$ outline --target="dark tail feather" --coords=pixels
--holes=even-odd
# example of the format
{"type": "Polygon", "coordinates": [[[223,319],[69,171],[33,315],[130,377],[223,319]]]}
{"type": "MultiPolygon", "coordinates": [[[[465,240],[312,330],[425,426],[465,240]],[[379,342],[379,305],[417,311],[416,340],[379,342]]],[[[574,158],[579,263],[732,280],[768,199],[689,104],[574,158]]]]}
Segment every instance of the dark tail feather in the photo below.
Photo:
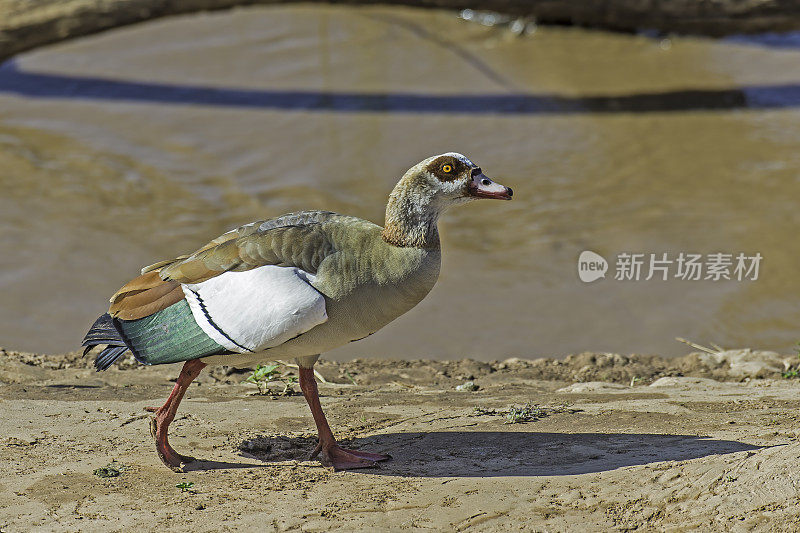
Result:
{"type": "Polygon", "coordinates": [[[114,324],[113,318],[107,313],[98,318],[83,339],[82,345],[86,347],[84,351],[84,356],[95,346],[103,345],[107,346],[97,355],[94,365],[98,371],[105,370],[113,364],[125,351],[129,349],[117,328],[114,324]]]}
{"type": "Polygon", "coordinates": [[[95,366],[98,371],[105,370],[113,364],[124,352],[128,350],[127,346],[115,347],[109,346],[100,352],[95,359],[95,366]]]}

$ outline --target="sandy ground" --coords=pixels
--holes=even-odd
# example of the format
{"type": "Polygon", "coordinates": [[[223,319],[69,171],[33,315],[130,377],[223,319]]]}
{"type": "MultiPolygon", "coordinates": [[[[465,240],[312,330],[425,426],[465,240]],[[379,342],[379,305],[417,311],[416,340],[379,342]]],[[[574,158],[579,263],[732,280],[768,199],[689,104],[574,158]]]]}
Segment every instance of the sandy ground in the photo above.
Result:
{"type": "MultiPolygon", "coordinates": [[[[338,435],[355,447],[392,454],[394,459],[377,469],[335,473],[306,458],[314,444],[313,423],[302,396],[254,395],[255,386],[242,384],[245,374],[221,367],[205,373],[191,389],[171,430],[174,448],[199,458],[180,475],[161,466],[151,444],[144,406],[162,403],[178,370],[176,366],[145,368],[130,364],[97,374],[75,355],[43,356],[0,351],[0,461],[0,531],[164,531],[293,530],[584,531],[615,530],[796,531],[800,527],[798,415],[800,381],[779,376],[752,378],[739,376],[730,357],[693,355],[677,360],[586,353],[563,361],[508,361],[504,363],[404,361],[363,361],[319,364],[319,371],[332,382],[320,385],[322,402],[338,435]],[[529,402],[540,408],[540,417],[526,423],[508,423],[503,411],[529,402]],[[114,461],[123,471],[119,477],[101,478],[92,472],[114,461]],[[472,393],[454,389],[469,378],[481,387],[472,393]],[[574,379],[582,374],[603,373],[607,382],[574,379]],[[188,491],[176,487],[179,483],[194,483],[188,491]]],[[[770,364],[750,365],[749,372],[762,375],[770,364]]]]}

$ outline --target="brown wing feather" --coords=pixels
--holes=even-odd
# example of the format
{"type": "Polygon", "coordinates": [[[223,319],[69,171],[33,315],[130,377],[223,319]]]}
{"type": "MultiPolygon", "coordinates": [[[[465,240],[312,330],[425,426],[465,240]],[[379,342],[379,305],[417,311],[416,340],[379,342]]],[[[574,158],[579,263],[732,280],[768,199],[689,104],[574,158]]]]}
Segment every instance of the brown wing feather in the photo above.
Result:
{"type": "Polygon", "coordinates": [[[177,281],[181,283],[200,283],[227,271],[236,270],[246,270],[260,265],[243,265],[243,261],[240,255],[240,251],[237,241],[229,241],[213,247],[204,248],[185,259],[161,268],[159,272],[162,279],[177,281]]]}
{"type": "Polygon", "coordinates": [[[152,288],[161,285],[163,281],[157,272],[149,272],[149,273],[141,275],[131,280],[122,287],[110,298],[110,302],[114,303],[126,296],[132,293],[138,293],[152,288]]]}
{"type": "MultiPolygon", "coordinates": [[[[156,293],[154,289],[147,290],[137,295],[138,305],[134,305],[131,298],[125,298],[116,304],[112,304],[109,312],[113,317],[125,320],[135,320],[149,316],[170,306],[184,299],[185,295],[180,285],[176,283],[172,289],[158,297],[150,293],[156,293]]],[[[164,285],[172,285],[169,281],[164,285]]]]}
{"type": "Polygon", "coordinates": [[[173,259],[161,261],[145,267],[140,272],[144,274],[154,271],[159,271],[163,268],[186,259],[193,255],[208,249],[213,248],[223,243],[237,238],[242,235],[245,230],[250,229],[250,225],[244,226],[228,232],[214,239],[194,252],[194,254],[188,254],[179,256],[173,259]]]}
{"type": "Polygon", "coordinates": [[[133,279],[121,288],[111,299],[109,314],[113,317],[128,320],[143,318],[163,309],[183,299],[184,295],[179,283],[162,280],[157,272],[150,272],[133,279]]]}
{"type": "MultiPolygon", "coordinates": [[[[185,273],[184,277],[195,283],[209,279],[221,273],[221,271],[210,270],[200,263],[180,264],[191,255],[183,255],[173,259],[159,262],[142,269],[142,274],[128,282],[111,297],[110,302],[109,314],[113,317],[128,320],[140,319],[162,310],[182,300],[185,296],[178,281],[162,279],[160,271],[172,265],[180,265],[180,272],[185,273]]],[[[213,240],[199,249],[195,254],[218,246],[237,237],[242,228],[225,234],[213,240]]]]}
{"type": "Polygon", "coordinates": [[[189,257],[189,255],[183,255],[176,258],[162,261],[156,263],[145,267],[141,270],[141,274],[146,274],[151,272],[156,271],[175,262],[180,261],[189,257]]]}

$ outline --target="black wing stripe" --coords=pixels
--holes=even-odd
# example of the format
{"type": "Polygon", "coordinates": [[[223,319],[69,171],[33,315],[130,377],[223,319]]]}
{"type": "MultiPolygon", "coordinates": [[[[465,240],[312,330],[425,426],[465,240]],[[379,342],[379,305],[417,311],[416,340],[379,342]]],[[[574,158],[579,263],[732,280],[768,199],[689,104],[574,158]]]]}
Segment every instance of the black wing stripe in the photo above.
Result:
{"type": "Polygon", "coordinates": [[[204,302],[197,291],[190,289],[197,299],[197,301],[206,319],[210,325],[228,340],[235,345],[240,348],[250,353],[254,353],[253,351],[243,346],[233,339],[216,324],[210,315],[204,302]]]}

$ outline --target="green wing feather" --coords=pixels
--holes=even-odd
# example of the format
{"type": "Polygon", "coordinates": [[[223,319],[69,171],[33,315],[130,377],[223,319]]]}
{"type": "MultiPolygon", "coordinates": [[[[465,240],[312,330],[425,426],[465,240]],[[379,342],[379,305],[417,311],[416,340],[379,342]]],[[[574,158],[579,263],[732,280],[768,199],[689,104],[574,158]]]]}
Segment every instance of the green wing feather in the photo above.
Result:
{"type": "Polygon", "coordinates": [[[138,320],[118,320],[117,322],[127,344],[140,362],[150,365],[172,363],[194,359],[208,355],[221,353],[227,351],[224,347],[216,343],[198,326],[186,301],[182,300],[163,310],[138,320]]]}

